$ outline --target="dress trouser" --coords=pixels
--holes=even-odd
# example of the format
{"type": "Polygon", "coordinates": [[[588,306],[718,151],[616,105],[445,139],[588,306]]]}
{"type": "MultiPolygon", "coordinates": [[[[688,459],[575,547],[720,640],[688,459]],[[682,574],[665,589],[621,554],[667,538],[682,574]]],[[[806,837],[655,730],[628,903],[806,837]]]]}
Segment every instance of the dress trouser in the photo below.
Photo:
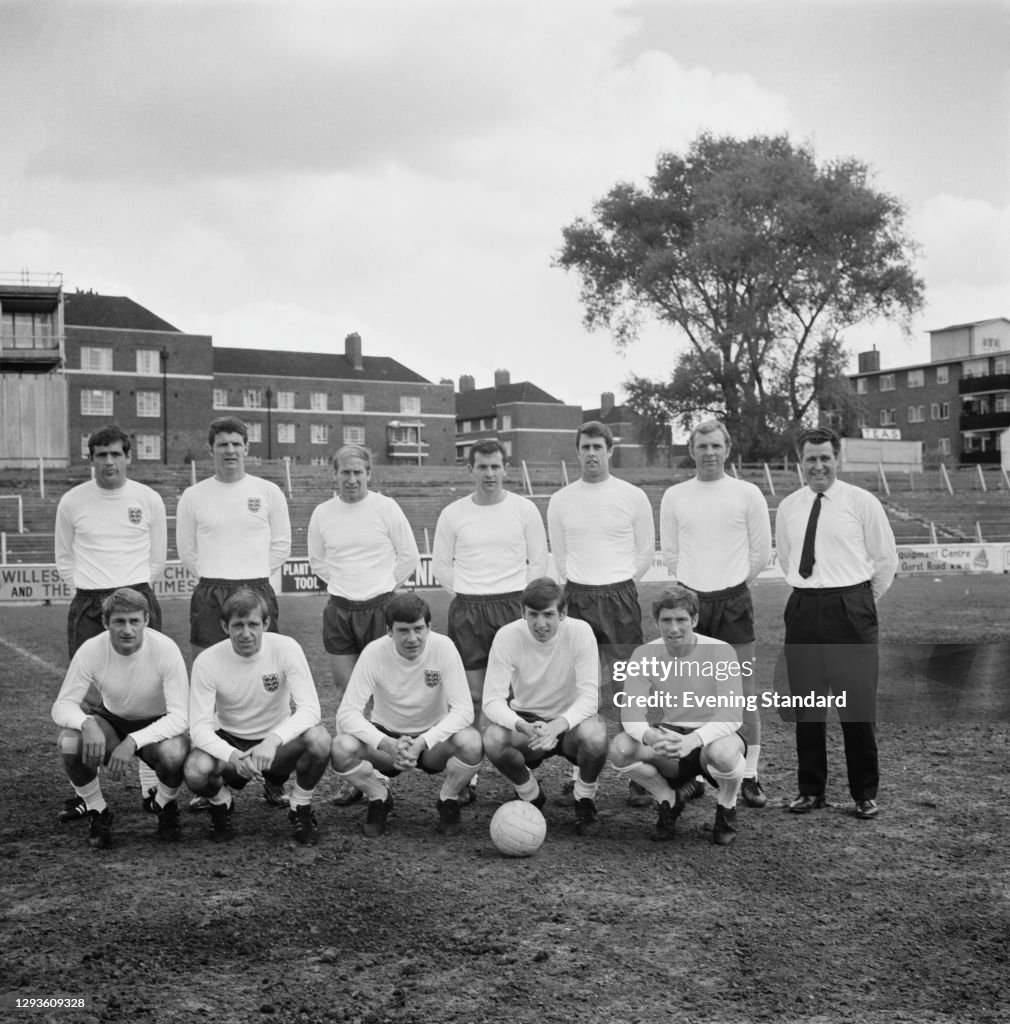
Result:
{"type": "MultiPolygon", "coordinates": [[[[879,781],[878,751],[875,731],[877,682],[879,670],[877,616],[869,581],[848,587],[812,589],[795,588],[785,609],[786,662],[792,695],[845,696],[845,707],[838,708],[843,735],[850,795],[857,801],[876,798],[879,781]]],[[[824,796],[827,782],[826,725],[827,708],[797,708],[796,713],[796,738],[799,794],[824,796]]]]}

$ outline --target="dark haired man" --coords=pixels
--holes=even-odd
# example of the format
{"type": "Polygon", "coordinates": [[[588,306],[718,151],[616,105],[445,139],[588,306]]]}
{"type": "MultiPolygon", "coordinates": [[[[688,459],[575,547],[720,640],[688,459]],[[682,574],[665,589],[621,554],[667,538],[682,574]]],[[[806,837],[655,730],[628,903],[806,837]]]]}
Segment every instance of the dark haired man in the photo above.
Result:
{"type": "Polygon", "coordinates": [[[565,591],[550,577],[532,581],[521,594],[524,618],[500,628],[492,645],[483,694],[484,711],[490,723],[483,736],[488,759],[513,783],[518,797],[542,807],[546,799],[533,772],[546,758],[560,754],[579,770],[573,784],[577,834],[590,835],[598,825],[595,802],[599,775],[605,763],[607,747],[606,724],[597,713],[599,696],[599,656],[589,624],[566,616],[565,591]]]}
{"type": "Polygon", "coordinates": [[[615,693],[615,702],[620,706],[623,731],[614,738],[609,752],[615,770],[639,782],[656,800],[660,813],[652,838],[656,841],[673,840],[675,824],[685,805],[681,787],[699,774],[717,788],[717,805],[712,837],[716,845],[730,845],[735,839],[736,804],[745,769],[745,743],[739,733],[744,705],[758,698],[746,696],[742,684],[747,665],[741,665],[731,644],[693,632],[700,612],[696,593],[677,585],[661,593],[651,608],[661,636],[637,649],[623,668],[624,689],[615,693]],[[652,726],[646,714],[650,707],[662,708],[663,719],[652,726]]]}
{"type": "Polygon", "coordinates": [[[483,754],[480,735],[472,726],[473,712],[461,659],[451,640],[430,630],[431,613],[427,602],[415,594],[398,594],[386,606],[387,635],[370,643],[359,658],[336,716],[337,734],[332,743],[330,761],[336,774],[363,792],[369,801],[363,831],[367,837],[383,836],[393,803],[389,780],[404,771],[419,768],[428,774],[445,774],[436,804],[438,834],[453,836],[460,832],[460,796],[479,767],[483,754]],[[369,699],[374,700],[371,722],[364,715],[369,699]]]}
{"type": "MultiPolygon", "coordinates": [[[[589,623],[597,640],[604,669],[604,684],[609,686],[610,665],[643,641],[641,614],[636,583],[652,564],[655,552],[655,530],[650,502],[644,490],[611,475],[610,468],[614,442],[611,430],[604,423],[589,421],[577,428],[576,449],[580,465],[580,479],[554,493],[548,503],[548,531],[558,579],[566,585],[569,617],[589,623]]],[[[650,804],[652,799],[633,783],[629,792],[629,802],[638,807],[650,804]]],[[[564,788],[563,803],[572,789],[572,781],[564,788]]]]}
{"type": "MultiPolygon", "coordinates": [[[[160,495],[151,488],[128,478],[132,447],[129,435],[119,425],[111,424],[92,432],[88,440],[89,460],[93,465],[94,479],[71,488],[61,498],[57,508],[54,538],[56,568],[63,582],[75,589],[68,612],[68,646],[71,659],[86,640],[103,632],[102,602],[118,588],[129,587],[145,596],[149,611],[149,628],[161,630],[162,611],[151,586],[163,573],[167,555],[166,507],[160,495]]],[[[145,809],[151,810],[157,777],[142,761],[138,765],[145,809]]],[[[80,820],[88,816],[82,800],[72,797],[59,815],[61,822],[80,820]]]]}
{"type": "Polygon", "coordinates": [[[318,840],[318,826],[311,804],[314,788],[327,768],[330,734],[320,723],[320,705],[312,675],[302,649],[293,638],[268,632],[270,624],[265,596],[249,589],[239,589],[223,603],[220,625],[228,637],[204,651],[193,662],[190,696],[190,732],[193,748],[185,764],[185,781],[192,792],[210,801],[211,837],[217,843],[231,839],[234,801],[232,791],[242,789],[251,779],[270,783],[279,791],[293,771],[296,780],[289,796],[289,819],[296,842],[314,845],[318,840]]]}
{"type": "MultiPolygon", "coordinates": [[[[878,673],[878,625],[876,604],[892,584],[898,563],[895,539],[882,505],[870,492],[837,479],[841,439],[830,428],[811,428],[800,433],[796,448],[806,486],[782,499],[776,515],[776,557],[792,590],[785,609],[785,656],[792,694],[845,695],[845,707],[839,708],[850,792],[856,818],[871,819],[878,815],[879,764],[875,726],[878,673]]],[[[796,733],[799,793],[787,809],[800,815],[825,806],[827,777],[825,708],[797,708],[796,733]]]]}

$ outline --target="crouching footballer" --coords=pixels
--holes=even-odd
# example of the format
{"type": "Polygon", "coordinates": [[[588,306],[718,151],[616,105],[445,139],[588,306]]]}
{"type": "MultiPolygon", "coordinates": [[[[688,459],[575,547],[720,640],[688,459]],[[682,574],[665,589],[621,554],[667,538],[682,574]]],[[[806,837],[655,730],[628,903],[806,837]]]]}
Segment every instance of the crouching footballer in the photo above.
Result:
{"type": "Polygon", "coordinates": [[[345,781],[361,790],[369,800],[363,834],[372,838],[383,835],[393,804],[389,779],[417,767],[429,774],[445,774],[436,804],[438,834],[456,836],[460,831],[460,795],[478,770],[484,753],[479,732],[472,725],[474,712],[463,664],[457,649],[447,637],[430,631],[431,611],[426,601],[414,594],[398,594],[385,606],[387,635],[368,643],[355,665],[336,716],[337,734],[332,743],[331,762],[334,771],[345,781]],[[363,714],[370,697],[374,701],[371,722],[363,714]]]}
{"type": "Polygon", "coordinates": [[[209,798],[212,840],[224,842],[233,837],[234,791],[241,789],[253,779],[281,788],[293,771],[296,783],[291,791],[289,817],[295,841],[314,846],[320,833],[311,803],[314,789],[326,769],[331,735],[320,723],[320,702],[304,652],[293,638],[270,632],[266,599],[252,590],[239,589],[222,604],[221,621],[228,638],[200,653],[193,665],[190,695],[190,732],[193,748],[185,763],[185,783],[194,794],[209,798]]]}
{"type": "Polygon", "coordinates": [[[671,841],[684,804],[677,788],[700,774],[718,790],[713,842],[727,847],[736,839],[736,804],[745,770],[746,745],[738,731],[742,723],[742,668],[731,645],[693,632],[698,621],[699,603],[695,592],[677,585],[661,593],[651,608],[661,636],[637,649],[629,661],[623,691],[615,692],[623,729],[610,744],[612,767],[649,790],[658,804],[659,814],[652,840],[671,841]],[[663,719],[654,727],[646,720],[649,707],[663,708],[663,719]]]}
{"type": "Polygon", "coordinates": [[[180,839],[181,827],[177,799],[189,746],[186,734],[188,690],[184,660],[175,642],[155,630],[148,630],[149,607],[146,595],[129,588],[119,588],[102,601],[101,613],[106,632],[85,641],[75,654],[51,712],[54,723],[63,727],[58,740],[65,770],[78,798],[84,803],[89,824],[89,846],[100,850],[111,844],[113,815],[102,794],[99,777],[100,765],[114,781],[121,778],[136,754],[158,776],[153,808],[158,815],[157,835],[168,842],[180,839]],[[95,708],[92,697],[101,701],[95,708]]]}

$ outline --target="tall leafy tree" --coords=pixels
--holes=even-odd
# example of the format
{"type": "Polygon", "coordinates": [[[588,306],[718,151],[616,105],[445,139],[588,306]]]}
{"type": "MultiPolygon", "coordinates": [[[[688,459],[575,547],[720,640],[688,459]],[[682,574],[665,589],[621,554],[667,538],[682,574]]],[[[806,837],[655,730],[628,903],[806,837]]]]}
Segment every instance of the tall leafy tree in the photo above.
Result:
{"type": "Polygon", "coordinates": [[[688,419],[701,408],[723,415],[743,454],[757,457],[781,446],[782,437],[815,414],[819,398],[834,389],[846,362],[841,340],[844,328],[880,317],[896,319],[904,330],[923,302],[923,284],[912,268],[916,248],[904,229],[904,208],[896,198],[870,187],[868,166],[853,158],[818,165],[811,150],[782,136],[739,139],[702,134],[684,155],[661,153],[646,189],[620,182],[594,206],[592,214],[566,227],[555,265],[579,273],[585,324],[591,329],[609,327],[619,349],[633,343],[647,315],[671,326],[686,343],[669,384],[672,415],[688,419]]]}

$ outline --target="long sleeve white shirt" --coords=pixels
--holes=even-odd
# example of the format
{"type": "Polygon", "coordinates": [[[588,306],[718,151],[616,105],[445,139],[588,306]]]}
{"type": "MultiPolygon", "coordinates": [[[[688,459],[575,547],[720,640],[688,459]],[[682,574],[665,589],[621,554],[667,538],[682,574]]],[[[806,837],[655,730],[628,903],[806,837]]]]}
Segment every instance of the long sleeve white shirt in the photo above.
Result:
{"type": "Polygon", "coordinates": [[[53,721],[61,727],[80,730],[88,716],[81,706],[89,692],[97,694],[103,706],[114,715],[132,721],[156,718],[151,724],[131,734],[139,748],[186,733],[188,718],[188,683],[184,659],[177,645],[168,637],[152,629],[145,629],[142,647],[130,655],[122,655],[115,651],[107,632],[85,641],[73,658],[52,710],[53,721]]]}
{"type": "Polygon", "coordinates": [[[522,590],[530,580],[546,575],[548,560],[546,532],[540,512],[531,500],[506,490],[502,501],[491,505],[478,505],[470,494],[443,509],[437,520],[432,555],[432,569],[438,582],[449,592],[471,595],[505,594],[522,590]]]}
{"type": "Polygon", "coordinates": [[[756,578],[768,564],[772,551],[770,517],[764,497],[754,484],[725,476],[716,481],[702,481],[695,478],[670,487],[663,495],[660,512],[660,534],[663,559],[669,573],[688,588],[707,592],[722,590],[756,578]]]}
{"type": "Polygon", "coordinates": [[[313,572],[325,582],[329,593],[353,601],[365,601],[393,590],[407,579],[419,565],[419,552],[410,526],[399,505],[390,497],[369,491],[360,502],[344,502],[335,497],[317,506],[310,519],[307,537],[308,558],[313,572]]]}
{"type": "Polygon", "coordinates": [[[514,621],[498,630],[491,647],[483,692],[483,710],[489,721],[513,730],[519,718],[517,712],[525,712],[546,720],[564,717],[570,729],[597,712],[599,699],[599,655],[594,635],[590,626],[583,621],[565,617],[555,636],[545,643],[538,642],[530,632],[525,619],[514,621]]]}
{"type": "Polygon", "coordinates": [[[473,723],[473,707],[461,658],[455,646],[445,635],[429,632],[424,649],[416,659],[406,659],[397,652],[390,636],[381,637],[367,645],[354,667],[347,689],[336,714],[336,731],[354,736],[372,747],[377,747],[384,736],[373,722],[395,733],[423,736],[429,749],[473,723]],[[371,722],[366,719],[364,711],[370,697],[374,701],[371,722]]]}
{"type": "Polygon", "coordinates": [[[318,695],[304,651],[292,637],[264,632],[261,650],[248,659],[235,653],[229,638],[203,651],[194,661],[190,691],[190,733],[193,746],[226,761],[236,749],[215,734],[218,728],[243,739],[260,740],[272,733],[280,737],[282,744],[289,742],[319,723],[321,715],[318,695]]]}
{"type": "Polygon", "coordinates": [[[655,531],[650,501],[642,489],[611,476],[599,483],[574,482],[554,493],[548,504],[548,528],[552,553],[559,578],[581,584],[600,586],[642,577],[653,562],[655,550],[655,531]]]}
{"type": "Polygon", "coordinates": [[[695,633],[695,646],[688,654],[676,657],[669,654],[662,638],[658,638],[636,649],[629,662],[651,668],[654,658],[658,664],[654,672],[631,675],[620,685],[631,699],[622,698],[621,722],[625,731],[640,742],[649,726],[645,708],[636,705],[634,698],[648,697],[653,692],[669,694],[672,699],[663,711],[662,722],[695,732],[703,745],[737,731],[742,723],[742,706],[743,684],[740,665],[734,648],[725,642],[695,633]],[[710,700],[716,706],[705,707],[710,700]]]}
{"type": "Polygon", "coordinates": [[[291,530],[287,503],[281,490],[273,483],[247,473],[238,481],[226,483],[210,477],[186,489],[177,506],[176,541],[179,557],[190,573],[200,578],[241,579],[258,579],[268,577],[287,560],[291,552],[291,530]]]}
{"type": "Polygon", "coordinates": [[[811,589],[849,586],[869,580],[875,600],[879,600],[892,584],[898,565],[898,558],[894,535],[883,508],[877,498],[864,489],[836,479],[824,494],[815,537],[813,574],[807,578],[799,576],[799,563],[808,520],[816,495],[808,485],[783,498],[776,515],[776,546],[777,560],[790,586],[811,589]]]}
{"type": "Polygon", "coordinates": [[[151,583],[163,574],[167,556],[167,532],[165,504],[152,487],[127,479],[120,488],[105,489],[90,481],[77,485],[64,494],[57,507],[54,542],[56,566],[62,580],[75,588],[89,590],[110,589],[143,582],[151,583]]]}

